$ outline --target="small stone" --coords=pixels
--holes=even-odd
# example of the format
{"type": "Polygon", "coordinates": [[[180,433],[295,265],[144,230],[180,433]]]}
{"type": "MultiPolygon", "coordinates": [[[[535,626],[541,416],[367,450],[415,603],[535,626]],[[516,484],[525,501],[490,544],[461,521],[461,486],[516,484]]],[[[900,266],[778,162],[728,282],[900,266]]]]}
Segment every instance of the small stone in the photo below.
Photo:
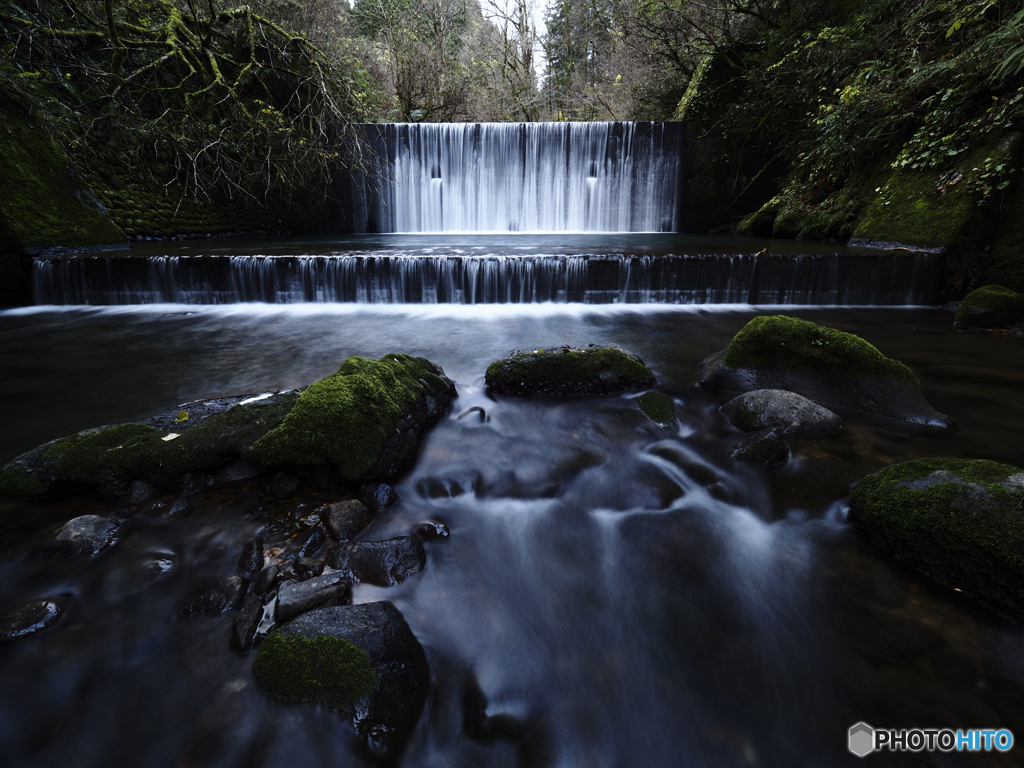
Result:
{"type": "Polygon", "coordinates": [[[187,515],[188,513],[192,511],[193,505],[189,500],[183,497],[179,497],[170,506],[166,514],[173,517],[179,517],[187,515]]]}
{"type": "Polygon", "coordinates": [[[368,583],[380,586],[392,586],[421,571],[425,565],[426,555],[420,540],[409,536],[405,536],[381,541],[364,541],[339,544],[328,553],[328,563],[332,568],[349,573],[355,581],[368,583]]]}
{"type": "Polygon", "coordinates": [[[782,436],[783,432],[782,428],[774,427],[774,428],[762,430],[754,434],[733,454],[733,458],[751,463],[762,464],[766,466],[776,466],[787,462],[790,455],[789,449],[782,436]]]}
{"type": "Polygon", "coordinates": [[[248,581],[238,576],[233,576],[212,587],[195,600],[183,608],[180,613],[180,617],[187,618],[205,616],[216,616],[221,615],[237,607],[242,601],[248,586],[248,581]]]}
{"type": "Polygon", "coordinates": [[[446,525],[440,522],[432,521],[428,521],[419,525],[413,535],[421,540],[447,538],[450,534],[449,530],[446,525]]]}
{"type": "Polygon", "coordinates": [[[365,506],[373,513],[381,511],[392,505],[398,499],[397,495],[392,486],[386,483],[367,483],[360,487],[358,496],[365,506]]]}
{"type": "Polygon", "coordinates": [[[254,590],[256,594],[261,596],[265,595],[275,588],[279,578],[280,571],[277,566],[271,565],[261,571],[256,578],[254,585],[254,590]]]}
{"type": "Polygon", "coordinates": [[[259,475],[259,470],[246,462],[240,460],[234,462],[223,469],[217,474],[217,479],[221,484],[230,485],[242,483],[259,475]]]}
{"type": "Polygon", "coordinates": [[[321,512],[321,519],[324,519],[331,536],[340,541],[348,541],[371,522],[370,512],[362,502],[355,500],[350,500],[327,505],[321,512]]]}
{"type": "Polygon", "coordinates": [[[318,576],[323,572],[324,566],[324,561],[316,560],[306,557],[298,556],[293,563],[293,569],[300,578],[308,578],[312,576],[318,576]]]}
{"type": "Polygon", "coordinates": [[[312,557],[316,555],[326,542],[326,536],[321,528],[318,526],[312,529],[301,543],[298,552],[299,556],[304,557],[312,557]]]}
{"type": "Polygon", "coordinates": [[[748,432],[773,427],[780,427],[790,432],[836,429],[842,425],[842,419],[835,413],[794,392],[778,389],[763,389],[747,392],[731,400],[720,408],[733,426],[748,432]]]}
{"type": "Polygon", "coordinates": [[[59,529],[46,536],[37,543],[29,553],[30,558],[49,558],[94,556],[110,546],[116,541],[120,526],[116,521],[94,515],[86,515],[72,519],[59,529]]]}
{"type": "Polygon", "coordinates": [[[283,472],[279,472],[274,478],[271,483],[270,489],[273,494],[279,498],[285,497],[295,492],[298,487],[298,481],[292,476],[283,472]]]}
{"type": "Polygon", "coordinates": [[[134,480],[129,487],[129,502],[133,505],[137,505],[141,504],[156,494],[157,490],[152,484],[143,480],[134,480]]]}
{"type": "Polygon", "coordinates": [[[249,593],[243,601],[241,609],[235,619],[231,643],[232,648],[241,653],[245,653],[251,649],[257,629],[263,614],[263,606],[259,597],[253,593],[249,593]]]}
{"type": "Polygon", "coordinates": [[[238,569],[247,575],[254,575],[258,573],[263,569],[264,563],[264,542],[261,537],[248,542],[244,547],[238,562],[238,569]]]}
{"type": "Polygon", "coordinates": [[[34,634],[50,626],[57,621],[63,612],[66,603],[65,599],[57,597],[38,600],[26,603],[0,616],[0,645],[7,644],[34,634]]]}
{"type": "Polygon", "coordinates": [[[339,600],[347,603],[351,582],[343,572],[331,572],[303,581],[291,581],[283,583],[278,592],[278,600],[276,608],[278,621],[284,621],[294,616],[321,605],[329,600],[339,600]]]}

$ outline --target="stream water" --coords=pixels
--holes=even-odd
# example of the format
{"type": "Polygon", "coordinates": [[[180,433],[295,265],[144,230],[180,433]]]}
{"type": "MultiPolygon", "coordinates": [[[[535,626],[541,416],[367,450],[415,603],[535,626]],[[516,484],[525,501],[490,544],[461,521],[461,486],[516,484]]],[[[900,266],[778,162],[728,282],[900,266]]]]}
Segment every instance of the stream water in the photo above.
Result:
{"type": "MultiPolygon", "coordinates": [[[[1019,464],[1024,453],[1024,345],[1016,338],[953,331],[950,314],[933,309],[559,304],[454,306],[299,303],[285,305],[36,307],[0,313],[0,460],[81,428],[142,419],[170,406],[203,397],[299,387],[335,370],[344,357],[402,351],[442,364],[460,392],[449,414],[428,434],[416,466],[395,485],[400,499],[359,536],[371,540],[407,533],[424,519],[444,522],[452,535],[427,543],[426,570],[396,587],[357,586],[354,601],[392,600],[428,651],[434,689],[400,763],[404,766],[861,766],[846,749],[846,730],[859,719],[883,727],[1007,728],[1024,738],[1024,633],[1016,626],[890,559],[846,520],[845,501],[851,482],[890,463],[925,456],[979,457],[1019,464]],[[697,365],[758,313],[781,311],[860,335],[915,370],[932,405],[959,420],[961,431],[939,437],[902,432],[850,415],[836,436],[792,440],[793,461],[772,471],[735,462],[729,456],[743,438],[716,410],[730,395],[695,387],[697,365]],[[670,433],[644,419],[629,396],[570,400],[491,398],[482,391],[485,366],[512,349],[557,344],[616,343],[640,355],[675,402],[681,425],[670,433]],[[473,689],[512,726],[490,742],[466,729],[465,701],[473,689]]],[[[252,485],[216,487],[185,517],[166,514],[167,496],[131,515],[125,538],[97,559],[58,566],[24,558],[39,535],[77,514],[127,512],[122,505],[86,495],[33,504],[0,497],[0,609],[40,596],[70,595],[69,608],[55,626],[0,651],[0,762],[8,766],[362,766],[349,725],[331,711],[271,703],[255,689],[248,657],[228,650],[231,617],[180,620],[177,612],[190,597],[234,572],[240,547],[274,520],[330,499],[323,489],[305,487],[281,502],[252,485]]],[[[1006,753],[877,753],[865,759],[878,766],[1021,765],[1018,746],[1006,753]]]]}

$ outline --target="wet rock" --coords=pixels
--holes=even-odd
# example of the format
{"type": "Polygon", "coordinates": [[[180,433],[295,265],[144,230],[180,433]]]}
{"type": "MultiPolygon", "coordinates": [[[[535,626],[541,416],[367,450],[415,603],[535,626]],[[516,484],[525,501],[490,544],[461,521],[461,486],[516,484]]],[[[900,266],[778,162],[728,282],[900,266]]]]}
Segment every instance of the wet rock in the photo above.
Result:
{"type": "MultiPolygon", "coordinates": [[[[205,482],[205,472],[240,459],[250,460],[250,446],[270,429],[278,426],[297,400],[294,393],[285,393],[262,401],[230,407],[230,403],[240,403],[243,398],[223,398],[225,410],[203,416],[199,413],[177,423],[172,419],[160,417],[147,424],[134,423],[91,429],[47,443],[19,456],[0,470],[0,490],[23,497],[41,498],[84,487],[94,487],[102,494],[115,497],[127,493],[130,482],[140,480],[168,490],[179,487],[186,493],[200,490],[205,482]]],[[[251,463],[231,467],[220,474],[223,482],[236,483],[254,475],[251,463]]]]}
{"type": "Polygon", "coordinates": [[[117,521],[94,515],[85,515],[70,520],[60,528],[41,539],[32,549],[28,556],[32,558],[53,558],[95,556],[117,541],[120,526],[117,521]]]}
{"type": "Polygon", "coordinates": [[[445,524],[435,521],[429,521],[421,524],[417,527],[413,535],[421,540],[447,538],[450,534],[449,530],[445,524]]]}
{"type": "Polygon", "coordinates": [[[239,460],[230,464],[217,473],[217,481],[222,485],[234,485],[243,483],[259,475],[259,469],[245,461],[239,460]]]}
{"type": "Polygon", "coordinates": [[[231,643],[232,648],[241,653],[246,653],[252,646],[256,632],[263,614],[263,606],[259,597],[254,593],[250,592],[243,601],[241,608],[234,621],[231,643]]]}
{"type": "Polygon", "coordinates": [[[167,552],[146,552],[134,556],[123,562],[115,569],[109,572],[104,582],[104,592],[108,599],[121,599],[140,594],[156,582],[175,571],[176,563],[173,553],[167,552]]]}
{"type": "Polygon", "coordinates": [[[321,605],[329,600],[348,601],[351,583],[345,573],[333,572],[299,582],[293,581],[283,583],[278,591],[277,614],[278,621],[284,621],[296,615],[321,605]]]}
{"type": "Polygon", "coordinates": [[[54,624],[61,616],[66,605],[66,598],[55,597],[28,602],[0,615],[0,645],[8,644],[36,633],[54,624]]]}
{"type": "Polygon", "coordinates": [[[957,310],[954,320],[954,326],[965,328],[999,328],[1024,321],[1024,296],[1011,290],[998,285],[987,285],[968,293],[957,310]]]}
{"type": "Polygon", "coordinates": [[[1024,623],[1024,499],[1024,469],[985,460],[945,459],[921,459],[892,465],[854,484],[850,498],[850,516],[867,534],[871,541],[898,559],[907,562],[939,582],[964,591],[1002,613],[1024,623]]]}
{"type": "Polygon", "coordinates": [[[252,576],[260,572],[264,566],[264,540],[260,537],[250,541],[244,546],[237,565],[238,569],[244,574],[248,576],[252,576]]]}
{"type": "Polygon", "coordinates": [[[487,390],[493,394],[510,395],[543,394],[568,395],[596,395],[615,394],[647,388],[654,384],[654,377],[639,357],[614,345],[591,345],[587,347],[562,346],[514,351],[506,358],[497,361],[488,366],[485,378],[487,390]]]}
{"type": "Polygon", "coordinates": [[[360,500],[371,513],[379,512],[389,507],[397,501],[397,494],[392,486],[386,483],[380,482],[366,483],[360,487],[358,495],[360,500]]]}
{"type": "Polygon", "coordinates": [[[747,439],[733,455],[735,459],[751,463],[773,466],[784,464],[789,460],[790,450],[783,438],[784,431],[779,426],[757,432],[747,439]]]}
{"type": "Polygon", "coordinates": [[[340,541],[346,541],[350,539],[372,522],[370,512],[362,502],[353,500],[326,505],[321,512],[321,519],[325,520],[328,530],[333,537],[340,541]]]}
{"type": "Polygon", "coordinates": [[[829,408],[846,408],[863,411],[933,429],[956,429],[956,421],[932,408],[921,393],[919,379],[906,365],[884,356],[876,348],[857,336],[786,316],[761,316],[753,319],[734,337],[726,349],[710,356],[701,363],[699,385],[741,391],[780,389],[795,392],[829,408]]]}
{"type": "Polygon", "coordinates": [[[180,617],[187,618],[206,616],[219,616],[237,607],[242,601],[248,587],[248,581],[238,576],[232,576],[212,587],[195,600],[184,607],[180,612],[180,617]]]}
{"type": "Polygon", "coordinates": [[[348,358],[335,373],[316,382],[303,391],[295,406],[279,427],[269,432],[252,446],[253,456],[264,465],[335,466],[345,481],[354,483],[394,477],[411,464],[416,454],[420,435],[446,412],[457,391],[440,367],[425,359],[391,353],[377,361],[356,357],[348,358]]]}
{"type": "Polygon", "coordinates": [[[296,491],[298,487],[298,481],[291,475],[280,471],[273,479],[270,486],[271,492],[277,497],[282,498],[290,495],[296,491]]]}
{"type": "Polygon", "coordinates": [[[130,484],[128,493],[130,504],[135,505],[141,504],[152,497],[157,493],[157,488],[150,483],[143,480],[135,480],[130,484]]]}
{"type": "Polygon", "coordinates": [[[293,561],[293,569],[299,578],[308,578],[312,576],[318,576],[324,571],[324,561],[299,556],[293,561]]]}
{"type": "Polygon", "coordinates": [[[187,499],[183,497],[179,497],[173,502],[167,510],[166,515],[174,517],[181,517],[186,515],[193,510],[193,504],[187,499]]]}
{"type": "Polygon", "coordinates": [[[263,569],[258,575],[254,583],[254,592],[258,595],[262,596],[267,594],[273,590],[277,584],[281,572],[277,566],[272,565],[263,569]]]}
{"type": "Polygon", "coordinates": [[[426,654],[398,610],[388,601],[367,604],[316,609],[303,614],[283,625],[262,643],[253,671],[261,690],[276,698],[292,701],[311,701],[354,715],[355,728],[369,750],[380,758],[397,758],[420,717],[430,688],[430,672],[426,654]]]}
{"type": "Polygon", "coordinates": [[[355,581],[368,583],[380,586],[392,586],[421,571],[425,565],[426,555],[421,543],[415,537],[403,536],[381,541],[363,541],[340,544],[328,552],[327,561],[331,568],[349,573],[355,581]]]}
{"type": "Polygon", "coordinates": [[[304,557],[312,557],[316,555],[326,542],[326,536],[320,527],[314,527],[305,537],[300,544],[298,552],[299,556],[304,557]]]}
{"type": "Polygon", "coordinates": [[[675,429],[678,423],[674,408],[674,401],[668,396],[656,391],[650,391],[636,399],[636,405],[647,418],[666,429],[675,429]]]}
{"type": "Polygon", "coordinates": [[[765,389],[745,393],[731,400],[720,408],[732,425],[745,431],[751,432],[773,427],[779,427],[789,432],[836,429],[842,425],[842,418],[799,394],[785,390],[765,389]]]}

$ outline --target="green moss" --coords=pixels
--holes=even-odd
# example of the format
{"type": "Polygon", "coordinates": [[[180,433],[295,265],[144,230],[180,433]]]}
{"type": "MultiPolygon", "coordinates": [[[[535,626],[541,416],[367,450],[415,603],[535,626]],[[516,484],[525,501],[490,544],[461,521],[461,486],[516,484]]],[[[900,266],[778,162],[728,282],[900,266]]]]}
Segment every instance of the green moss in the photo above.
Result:
{"type": "Polygon", "coordinates": [[[877,545],[950,586],[959,587],[1019,617],[1024,616],[1024,488],[1005,488],[1000,481],[1024,471],[1013,466],[984,460],[942,459],[920,459],[891,466],[858,482],[851,491],[851,513],[877,545]],[[912,486],[926,477],[928,485],[912,486]]]}
{"type": "Polygon", "coordinates": [[[0,228],[21,247],[81,246],[105,245],[125,242],[126,236],[103,212],[87,186],[77,178],[59,149],[11,103],[0,99],[0,119],[4,132],[4,148],[0,155],[0,184],[5,192],[0,197],[0,228]]]}
{"type": "Polygon", "coordinates": [[[13,467],[8,466],[0,470],[0,492],[6,493],[25,498],[33,498],[39,496],[41,492],[41,482],[38,474],[25,472],[13,467]]]}
{"type": "Polygon", "coordinates": [[[886,357],[873,346],[858,336],[783,315],[755,317],[730,342],[722,363],[733,368],[778,369],[817,372],[852,378],[864,378],[876,380],[893,380],[912,389],[920,389],[920,380],[904,363],[886,357]]]}
{"type": "Polygon", "coordinates": [[[652,391],[644,394],[636,399],[636,403],[641,412],[653,422],[666,427],[674,427],[677,423],[673,400],[668,396],[656,391],[652,391]]]}
{"type": "Polygon", "coordinates": [[[972,326],[998,326],[1024,320],[1024,296],[999,285],[987,285],[970,292],[964,299],[955,316],[955,322],[961,325],[972,326]]]}
{"type": "Polygon", "coordinates": [[[436,391],[444,391],[449,387],[435,372],[430,361],[401,354],[390,354],[377,361],[358,357],[347,358],[337,372],[314,383],[303,392],[294,408],[279,427],[269,432],[253,446],[253,455],[264,464],[286,463],[315,465],[334,464],[348,480],[367,479],[384,451],[385,444],[424,389],[420,378],[436,391]]]}
{"type": "Polygon", "coordinates": [[[621,386],[620,391],[630,391],[653,384],[653,376],[644,364],[616,348],[596,347],[569,350],[562,348],[519,352],[510,357],[494,362],[486,370],[487,387],[501,393],[541,391],[573,393],[590,382],[599,382],[602,374],[615,376],[621,386]]]}
{"type": "Polygon", "coordinates": [[[996,233],[996,237],[984,267],[984,280],[1006,286],[1024,293],[1024,184],[1020,184],[1010,204],[1010,208],[996,233]]]}
{"type": "Polygon", "coordinates": [[[315,702],[330,709],[342,711],[347,709],[372,690],[376,680],[376,673],[365,653],[346,639],[323,636],[308,638],[300,636],[287,637],[276,631],[266,638],[261,645],[253,667],[253,672],[258,685],[264,693],[276,699],[292,702],[315,702]]]}

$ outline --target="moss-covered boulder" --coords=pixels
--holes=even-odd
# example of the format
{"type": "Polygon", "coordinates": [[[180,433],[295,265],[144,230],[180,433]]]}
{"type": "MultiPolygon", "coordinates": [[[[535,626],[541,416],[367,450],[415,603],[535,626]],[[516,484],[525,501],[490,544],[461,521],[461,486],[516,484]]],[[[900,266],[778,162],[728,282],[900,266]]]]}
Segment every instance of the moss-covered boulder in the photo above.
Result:
{"type": "Polygon", "coordinates": [[[562,346],[514,351],[507,357],[488,365],[485,378],[487,390],[493,394],[514,395],[538,394],[549,395],[605,395],[645,389],[654,383],[654,377],[639,357],[614,345],[593,345],[586,347],[562,346]]]}
{"type": "Polygon", "coordinates": [[[703,386],[742,391],[780,389],[795,392],[831,409],[842,408],[872,413],[920,426],[941,429],[955,428],[955,421],[932,408],[921,393],[919,379],[905,364],[885,356],[869,343],[857,336],[795,318],[780,315],[755,317],[734,337],[727,348],[706,358],[700,365],[699,382],[703,386]]]}
{"type": "Polygon", "coordinates": [[[878,546],[944,584],[962,590],[1019,621],[1024,621],[1024,469],[984,460],[943,459],[921,459],[893,465],[856,483],[850,494],[851,516],[878,546]]]}
{"type": "Polygon", "coordinates": [[[225,398],[189,406],[177,423],[167,416],[158,417],[148,424],[133,423],[88,430],[50,442],[17,457],[0,470],[0,491],[28,498],[47,497],[85,487],[92,487],[109,496],[123,495],[133,480],[142,479],[162,487],[174,487],[181,475],[195,470],[214,468],[238,458],[249,459],[252,443],[280,424],[299,398],[293,393],[282,393],[266,399],[245,403],[243,397],[225,398]]]}
{"type": "Polygon", "coordinates": [[[653,422],[667,429],[675,429],[678,424],[674,402],[669,396],[657,391],[649,391],[636,399],[637,406],[644,415],[653,422]]]}
{"type": "Polygon", "coordinates": [[[393,477],[411,464],[416,452],[420,435],[446,412],[456,393],[455,386],[440,367],[426,359],[402,354],[389,354],[376,361],[359,357],[348,358],[335,373],[319,380],[303,391],[295,406],[279,426],[271,430],[252,446],[252,455],[263,464],[330,465],[337,468],[345,480],[354,481],[393,477]]]}
{"type": "Polygon", "coordinates": [[[953,320],[957,326],[967,327],[996,328],[1024,321],[1024,296],[1000,285],[987,285],[970,292],[963,300],[953,320]]]}
{"type": "Polygon", "coordinates": [[[358,710],[355,727],[369,749],[380,757],[393,758],[399,754],[421,713],[431,685],[429,665],[424,651],[397,608],[390,601],[365,604],[315,609],[292,619],[270,635],[261,645],[253,670],[258,685],[268,696],[285,701],[318,703],[351,716],[358,710]]]}

